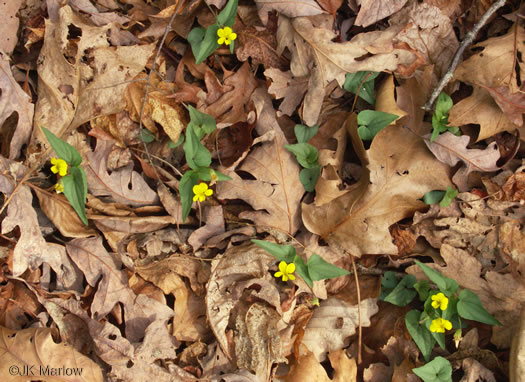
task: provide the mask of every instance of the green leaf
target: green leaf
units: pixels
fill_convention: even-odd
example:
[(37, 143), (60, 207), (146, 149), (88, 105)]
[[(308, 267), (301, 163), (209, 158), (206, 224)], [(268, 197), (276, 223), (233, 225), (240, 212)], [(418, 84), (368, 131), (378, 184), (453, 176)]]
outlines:
[(446, 310), (442, 312), (442, 318), (446, 319), (452, 323), (453, 327), (453, 328), (457, 328), (466, 327), (466, 325), (464, 321), (460, 321), (457, 309), (457, 305), (458, 301), (455, 295), (449, 297), (449, 299), (448, 306)]
[(284, 261), (287, 263), (293, 262), (296, 255), (296, 251), (294, 247), (290, 245), (278, 245), (278, 244), (262, 240), (251, 239), (251, 241), (262, 248), (268, 252), (273, 256), (279, 261)]
[(201, 27), (193, 29), (188, 35), (187, 39), (191, 46), (193, 54), (198, 65), (204, 60), (210, 56), (219, 46), (217, 42), (218, 38), (217, 33), (219, 26), (216, 22), (206, 29)]
[(216, 123), (215, 119), (211, 116), (196, 109), (190, 105), (187, 108), (189, 112), (190, 116), (190, 123), (194, 129), (195, 133), (199, 140), (203, 138), (205, 134), (209, 134), (213, 132), (216, 128)]
[(310, 168), (304, 168), (300, 171), (299, 178), (304, 188), (308, 192), (313, 192), (317, 183), (321, 171), (321, 167), (322, 166), (318, 165)]
[(445, 334), (443, 333), (434, 332), (430, 331), (430, 328), (432, 321), (433, 318), (427, 315), (427, 313), (423, 312), (420, 318), (420, 322), (424, 320), (424, 324), (427, 329), (442, 349), (445, 350)]
[(225, 181), (232, 180), (232, 178), (208, 167), (202, 167), (204, 168), (199, 168), (194, 171), (198, 175), (199, 179), (207, 182), (211, 181), (215, 177), (216, 182), (217, 181)]
[(450, 205), (453, 199), (457, 196), (458, 192), (459, 191), (455, 189), (449, 186), (448, 186), (446, 190), (446, 192), (441, 201), (440, 204), (441, 207), (446, 207)]
[(307, 143), (297, 143), (299, 144), (287, 145), (283, 146), (291, 152), (296, 156), (297, 160), (301, 165), (302, 167), (307, 168), (311, 168), (318, 165), (318, 153), (317, 149), (313, 146)]
[(433, 142), (438, 136), (440, 134), (446, 131), (450, 131), (456, 135), (460, 135), (460, 131), (458, 127), (448, 126), (449, 122), (448, 123), (449, 110), (452, 108), (453, 104), (452, 100), (446, 93), (442, 92), (439, 96), (436, 103), (436, 108), (434, 113), (432, 117), (432, 122), (433, 130), (430, 141)]
[(440, 202), (445, 194), (445, 191), (441, 190), (434, 190), (428, 192), (424, 194), (423, 198), (423, 202), (428, 205), (436, 204)]
[(196, 170), (200, 167), (208, 167), (211, 163), (211, 155), (209, 151), (204, 147), (200, 141), (194, 130), (193, 126), (188, 125), (186, 135), (186, 141), (183, 146), (185, 153), (186, 160), (188, 164), (192, 169)]
[(168, 141), (168, 145), (167, 145), (169, 149), (173, 149), (184, 143), (185, 139), (184, 135), (182, 134), (181, 134), (178, 141), (175, 143), (170, 140)]
[(217, 19), (218, 25), (233, 27), (233, 26), (235, 22), (236, 14), (237, 12), (238, 0), (229, 0), (228, 4), (224, 7), (222, 11), (218, 14)]
[(88, 226), (88, 221), (85, 212), (85, 206), (87, 195), (87, 180), (85, 172), (83, 168), (76, 166), (71, 167), (71, 174), (61, 178), (62, 183), (64, 187), (64, 194), (84, 224)]
[(60, 139), (54, 134), (46, 128), (42, 127), (44, 133), (51, 146), (59, 158), (67, 162), (69, 166), (78, 166), (82, 163), (82, 158), (76, 149), (72, 146), (66, 142)]
[(395, 287), (398, 283), (399, 281), (395, 273), (396, 272), (388, 271), (384, 273), (384, 274), (381, 281), (381, 293), (379, 297), (380, 300), (384, 301), (384, 299)]
[(450, 296), (457, 292), (459, 287), (458, 283), (454, 280), (450, 278), (444, 276), (439, 272), (416, 260), (415, 262), (423, 271), (428, 278), (437, 285), (440, 290), (447, 296)]
[(450, 96), (444, 92), (441, 92), (437, 99), (436, 104), (435, 113), (439, 116), (447, 116), (448, 118), (448, 114), (450, 110), (453, 106), (453, 102)]
[(296, 255), (294, 258), (294, 262), (296, 266), (296, 271), (307, 284), (311, 289), (313, 286), (313, 282), (309, 274), (307, 265), (306, 265), (301, 257)]
[(148, 130), (143, 128), (140, 132), (139, 138), (142, 142), (149, 143), (153, 142), (155, 139), (155, 135), (151, 132)]
[(419, 298), (421, 301), (425, 301), (427, 299), (429, 292), (430, 289), (428, 280), (423, 279), (418, 281), (418, 282), (414, 284), (414, 289), (418, 292)]
[(358, 126), (358, 134), (362, 140), (371, 140), (383, 129), (395, 120), (399, 118), (399, 116), (388, 113), (378, 111), (368, 110), (364, 110), (359, 113), (357, 118)]
[[(347, 73), (343, 87), (347, 91), (351, 93), (355, 94), (359, 91), (359, 97), (360, 97), (371, 105), (375, 105), (374, 83), (374, 79), (380, 74), (377, 72), (361, 71), (354, 73)], [(367, 79), (363, 82), (365, 78)], [(361, 89), (358, 88), (361, 86)]]
[(463, 289), (459, 295), (459, 300), (457, 304), (457, 310), (459, 315), (463, 318), (480, 322), (490, 325), (501, 325), (501, 323), (497, 320), (488, 312), (484, 309), (480, 300), (478, 296), (474, 293), (467, 289)]
[(409, 304), (414, 298), (417, 294), (416, 290), (413, 289), (413, 285), (418, 281), (413, 275), (406, 275), (384, 299), (384, 301), (399, 306), (405, 306)]
[(430, 362), (421, 367), (412, 369), (413, 372), (425, 382), (452, 382), (452, 368), (450, 362), (441, 356), (438, 356)]
[(304, 125), (298, 124), (296, 124), (294, 128), (295, 135), (297, 139), (298, 143), (306, 143), (318, 132), (319, 126), (317, 125), (310, 127)]
[(310, 277), (313, 281), (317, 281), (325, 279), (330, 279), (335, 278), (349, 274), (349, 272), (330, 263), (326, 262), (323, 258), (316, 254), (313, 254), (308, 260), (306, 265), (308, 269), (308, 273)]
[(428, 361), (431, 353), (436, 341), (424, 324), (419, 323), (422, 313), (416, 310), (411, 310), (406, 314), (405, 319), (405, 323), (408, 331), (421, 352), (426, 361)]
[(185, 172), (179, 183), (179, 192), (181, 201), (183, 222), (184, 222), (189, 214), (191, 207), (193, 203), (193, 198), (194, 194), (193, 191), (193, 187), (199, 182), (199, 178), (195, 171), (190, 170)]

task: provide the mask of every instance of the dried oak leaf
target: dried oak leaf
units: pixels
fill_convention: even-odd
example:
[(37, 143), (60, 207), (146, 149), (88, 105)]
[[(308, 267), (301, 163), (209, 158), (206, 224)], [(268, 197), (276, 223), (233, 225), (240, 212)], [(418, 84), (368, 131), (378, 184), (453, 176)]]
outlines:
[[(155, 48), (155, 44), (112, 47), (108, 39), (107, 33), (111, 25), (96, 27), (75, 13), (66, 5), (58, 10), (59, 17), (57, 21), (46, 20), (45, 38), (38, 62), (38, 99), (35, 112), (34, 125), (46, 127), (59, 137), (95, 117), (117, 113), (125, 107), (124, 92), (130, 81), (143, 70), (148, 59)], [(38, 159), (39, 154), (49, 146), (41, 129), (34, 129), (29, 150), (30, 155), (27, 162), (32, 163)], [(69, 31), (73, 26), (80, 30), (80, 37), (71, 37)]]
[(18, 35), (19, 19), (17, 13), (23, 0), (11, 0), (0, 3), (0, 12), (3, 16), (3, 21), (0, 25), (0, 35), (3, 37), (0, 41), (0, 51), (6, 54), (11, 54), (16, 46), (18, 40), (17, 33)]
[(293, 235), (300, 226), (300, 201), (304, 192), (303, 186), (298, 180), (300, 167), (292, 154), (283, 147), (288, 143), (276, 119), (272, 103), (265, 89), (259, 87), (254, 93), (252, 98), (258, 115), (256, 129), (259, 135), (271, 134), (272, 138), (253, 149), (237, 169), (251, 174), (256, 180), (242, 179), (235, 171), (227, 172), (233, 180), (226, 182), (220, 182), (217, 186), (217, 194), (223, 199), (242, 199), (251, 205), (256, 211), (252, 212), (241, 212), (239, 217), (252, 220), (258, 225), (280, 229)]
[(95, 151), (87, 154), (88, 162), (83, 164), (87, 177), (89, 190), (92, 195), (97, 196), (110, 196), (114, 201), (134, 206), (140, 206), (150, 204), (157, 202), (158, 198), (157, 194), (152, 190), (141, 175), (133, 170), (133, 164), (131, 163), (123, 168), (114, 171), (109, 174), (107, 168), (107, 162), (108, 158), (115, 141), (98, 139)]
[(316, 1), (312, 0), (283, 0), (279, 1), (271, 0), (255, 0), (258, 9), (260, 20), (266, 25), (268, 18), (268, 13), (272, 11), (276, 11), (288, 17), (311, 16), (326, 13), (320, 7)]
[(141, 339), (147, 326), (157, 319), (169, 319), (173, 314), (170, 308), (144, 295), (136, 295), (129, 286), (126, 271), (122, 269), (122, 265), (117, 256), (108, 252), (104, 247), (100, 237), (83, 239), (75, 239), (67, 243), (66, 247), (69, 255), (78, 267), (84, 274), (89, 285), (96, 289), (90, 309), (92, 316), (96, 319), (101, 319), (111, 311), (118, 302), (123, 303), (126, 322), (126, 336), (130, 341), (135, 342)]
[(450, 185), (448, 167), (436, 160), (418, 137), (406, 129), (391, 125), (378, 133), (372, 142), (370, 149), (365, 152), (360, 139), (357, 134), (356, 118), (347, 120), (353, 145), (360, 154), (363, 165), (367, 165), (367, 169), (358, 182), (350, 187), (345, 194), (319, 207), (303, 204), (303, 222), (308, 230), (319, 235), (336, 248), (342, 248), (351, 254), (360, 257), (364, 254), (398, 254), (398, 249), (393, 243), (389, 230), (390, 226), (402, 219), (410, 216), (425, 205), (419, 200), (426, 192), (436, 189), (445, 189)]
[(497, 164), (500, 154), (496, 142), (492, 142), (484, 149), (467, 149), (471, 137), (465, 135), (461, 136), (457, 136), (449, 132), (445, 132), (437, 137), (432, 143), (430, 140), (430, 134), (424, 137), (425, 144), (438, 160), (452, 167), (461, 161), (466, 165), (459, 169), (454, 176), (452, 180), (457, 184), (459, 190), (463, 192), (468, 190), (467, 178), (472, 171), (487, 172), (497, 171), (500, 168)]
[(344, 350), (338, 350), (327, 354), (331, 365), (334, 370), (333, 379), (329, 378), (325, 369), (319, 362), (311, 352), (301, 356), (292, 364), (289, 372), (282, 380), (286, 382), (357, 382), (357, 367), (355, 359), (349, 359), (346, 355)]
[(375, 23), (380, 20), (389, 16), (400, 10), (405, 5), (408, 0), (360, 0), (358, 2), (360, 6), (360, 10), (355, 21), (355, 25), (366, 27)]
[(101, 368), (92, 360), (66, 344), (54, 342), (53, 335), (57, 334), (55, 330), (48, 328), (32, 328), (16, 331), (0, 326), (0, 375), (4, 375), (7, 380), (15, 380), (19, 378), (8, 376), (13, 375), (12, 368), (18, 366), (17, 372), (23, 373), (24, 368), (31, 368), (35, 376), (43, 374), (38, 370), (47, 370), (46, 381), (75, 381), (80, 379), (77, 374), (65, 375), (62, 368), (78, 368), (81, 373), (81, 380), (95, 382), (104, 380)]
[(284, 114), (290, 116), (296, 111), (304, 96), (308, 88), (308, 84), (309, 80), (307, 76), (296, 78), (293, 77), (291, 71), (284, 72), (275, 68), (270, 68), (265, 70), (264, 75), (272, 81), (272, 82), (267, 91), (278, 99), (283, 99), (279, 107), (279, 112)]
[[(16, 81), (12, 74), (8, 58), (0, 52), (0, 122), (2, 141), (2, 152), (11, 159), (17, 158), (23, 145), (27, 143), (31, 134), (34, 110), (34, 106), (31, 102), (31, 97), (27, 95)], [(13, 119), (14, 115), (18, 117), (16, 126), (15, 127)], [(5, 36), (5, 33), (0, 35)]]

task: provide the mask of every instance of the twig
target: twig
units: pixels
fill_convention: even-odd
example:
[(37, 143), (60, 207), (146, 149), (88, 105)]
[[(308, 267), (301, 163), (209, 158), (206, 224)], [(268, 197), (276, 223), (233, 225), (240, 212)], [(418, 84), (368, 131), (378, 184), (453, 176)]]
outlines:
[(474, 26), (461, 43), (455, 55), (453, 60), (444, 76), (441, 79), (438, 85), (434, 90), (430, 98), (422, 108), (427, 111), (431, 111), (434, 103), (444, 88), (452, 79), (455, 71), (467, 46), (469, 46), (473, 41), (477, 34), (493, 14), (506, 3), (506, 0), (498, 0), (491, 6)]
[(361, 302), (360, 287), (358, 275), (354, 258), (354, 256), (350, 254), (351, 259), (355, 278), (357, 291), (358, 307), (358, 325), (359, 323), (358, 330), (358, 354), (357, 365), (361, 364), (362, 360), (362, 329), (361, 306)]

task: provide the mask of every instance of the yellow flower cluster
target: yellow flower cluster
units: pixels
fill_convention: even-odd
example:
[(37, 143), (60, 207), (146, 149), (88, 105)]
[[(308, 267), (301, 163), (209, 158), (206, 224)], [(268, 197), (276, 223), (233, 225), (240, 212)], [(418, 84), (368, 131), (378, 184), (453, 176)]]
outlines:
[(438, 318), (433, 320), (430, 326), (430, 331), (433, 332), (440, 333), (444, 333), (446, 329), (447, 330), (453, 329), (452, 328), (452, 323), (449, 321), (445, 319), (441, 318)]
[[(50, 161), (52, 165), (51, 170), (54, 174), (58, 174), (59, 176), (63, 177), (67, 175), (68, 165), (66, 161), (62, 159), (52, 157)], [(55, 185), (54, 187), (56, 192), (60, 193), (64, 192), (64, 188), (63, 184), (61, 180), (59, 180)]]
[(201, 183), (199, 184), (194, 186), (193, 188), (194, 198), (193, 196), (193, 201), (197, 201), (202, 202), (206, 199), (207, 196), (211, 196), (213, 194), (213, 190), (208, 188), (208, 185), (205, 183)]
[(284, 260), (279, 263), (279, 271), (274, 274), (274, 276), (278, 278), (282, 276), (282, 281), (287, 281), (288, 279), (293, 280), (295, 280), (295, 276), (292, 274), (295, 270), (295, 268), (296, 268), (294, 263), (287, 264)]
[(448, 298), (442, 293), (437, 293), (431, 297), (432, 301), (431, 306), (436, 309), (440, 308), (443, 311), (447, 309), (448, 305)]
[(217, 31), (217, 34), (219, 38), (217, 42), (220, 46), (221, 44), (230, 45), (232, 41), (236, 39), (237, 38), (237, 34), (233, 32), (232, 28), (225, 26), (227, 27), (221, 28)]

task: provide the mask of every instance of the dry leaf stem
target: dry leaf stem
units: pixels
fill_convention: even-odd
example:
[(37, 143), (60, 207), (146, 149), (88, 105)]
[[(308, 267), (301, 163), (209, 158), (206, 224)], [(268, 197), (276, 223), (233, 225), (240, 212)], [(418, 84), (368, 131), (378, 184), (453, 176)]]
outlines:
[(506, 0), (498, 0), (488, 9), (474, 26), (470, 32), (469, 31), (461, 43), (446, 73), (444, 74), (439, 83), (432, 93), (431, 97), (423, 107), (424, 110), (431, 111), (434, 103), (439, 95), (445, 87), (452, 79), (455, 71), (460, 61), (465, 50), (473, 41), (477, 34), (493, 14), (506, 3)]
[(358, 317), (358, 354), (357, 365), (361, 364), (362, 360), (362, 329), (361, 306), (361, 300), (360, 287), (358, 275), (355, 262), (353, 255), (350, 255), (356, 283), (357, 295)]

